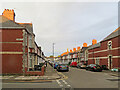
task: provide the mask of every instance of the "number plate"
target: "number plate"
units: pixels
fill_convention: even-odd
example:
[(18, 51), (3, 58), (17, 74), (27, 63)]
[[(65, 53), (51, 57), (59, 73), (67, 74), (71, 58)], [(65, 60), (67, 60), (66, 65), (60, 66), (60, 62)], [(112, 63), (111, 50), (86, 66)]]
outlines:
[(63, 67), (63, 69), (66, 69), (66, 67)]
[(100, 67), (96, 67), (99, 69), (100, 69)]

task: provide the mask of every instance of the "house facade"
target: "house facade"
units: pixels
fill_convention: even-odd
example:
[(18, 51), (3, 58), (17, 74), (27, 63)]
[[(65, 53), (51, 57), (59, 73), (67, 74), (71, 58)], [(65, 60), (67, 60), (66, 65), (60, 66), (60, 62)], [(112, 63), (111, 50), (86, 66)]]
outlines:
[[(6, 8), (1, 16), (0, 14), (0, 30), (2, 37), (0, 43), (2, 47), (0, 50), (0, 56), (2, 56), (2, 73), (5, 74), (9, 73), (16, 74), (29, 73), (30, 69), (34, 70), (34, 65), (38, 64), (38, 57), (42, 58), (41, 57), (41, 52), (42, 52), (38, 46), (35, 47), (35, 34), (33, 32), (33, 27), (32, 23), (19, 23), (15, 22), (15, 15), (14, 10), (7, 9)], [(35, 53), (38, 56), (36, 57), (35, 58)], [(44, 54), (43, 57), (44, 59)]]
[(87, 63), (88, 61), (88, 52), (87, 47), (88, 49), (87, 43), (83, 43), (83, 47), (82, 48), (78, 47), (76, 48), (78, 49), (74, 48), (73, 47), (73, 52), (71, 49), (70, 51), (66, 50), (68, 51), (62, 54), (61, 55), (61, 60), (64, 62), (69, 62), (67, 63), (74, 62), (81, 63), (79, 62)]
[(74, 50), (68, 53), (69, 54), (64, 53), (61, 55), (62, 59), (63, 60), (64, 60), (66, 56), (70, 55), (69, 58), (70, 62), (76, 61), (77, 58), (77, 62), (81, 62), (85, 63), (89, 65), (90, 64), (97, 64), (101, 66), (104, 65), (109, 69), (115, 68), (116, 67), (120, 67), (120, 39), (119, 41), (120, 37), (120, 27), (118, 28), (113, 32), (101, 41), (97, 43), (97, 40), (93, 39), (92, 41), (92, 45), (87, 46), (87, 45), (88, 44), (84, 43), (82, 48), (77, 51), (74, 51)]
[(117, 29), (109, 35), (104, 39), (98, 43), (95, 44), (90, 46), (88, 49), (88, 64), (92, 64), (105, 65), (109, 68), (108, 69), (114, 68), (116, 67), (120, 67), (120, 51), (119, 53), (120, 49), (120, 42), (119, 37), (120, 39), (120, 35), (119, 31), (120, 33), (120, 28)]

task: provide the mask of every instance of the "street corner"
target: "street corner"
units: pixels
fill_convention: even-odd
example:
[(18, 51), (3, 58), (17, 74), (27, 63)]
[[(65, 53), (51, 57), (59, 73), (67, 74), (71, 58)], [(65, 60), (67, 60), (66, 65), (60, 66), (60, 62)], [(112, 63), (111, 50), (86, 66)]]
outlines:
[(17, 77), (15, 76), (0, 76), (0, 79), (3, 80), (11, 79)]
[(1, 76), (0, 78), (1, 78), (3, 83), (16, 82), (46, 82), (56, 80), (62, 78), (58, 75), (53, 75), (55, 76), (16, 76), (18, 77), (10, 76), (5, 76), (2, 78)]

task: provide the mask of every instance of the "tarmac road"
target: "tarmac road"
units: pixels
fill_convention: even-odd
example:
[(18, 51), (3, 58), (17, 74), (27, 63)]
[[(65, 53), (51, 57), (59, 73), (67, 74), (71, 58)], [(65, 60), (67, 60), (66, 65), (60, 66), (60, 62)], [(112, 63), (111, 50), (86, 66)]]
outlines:
[(64, 75), (68, 77), (68, 79), (66, 79), (66, 83), (67, 82), (72, 86), (70, 87), (77, 88), (118, 88), (118, 77), (112, 76), (110, 74), (99, 72), (95, 72), (87, 71), (84, 69), (72, 68), (71, 67), (69, 72), (63, 72)]
[[(34, 82), (26, 82), (22, 83), (24, 82), (14, 83), (3, 83), (2, 86), (3, 88), (41, 88), (41, 89), (42, 90), (46, 90), (42, 88), (50, 88), (52, 89), (49, 90), (54, 90), (53, 88), (55, 88), (55, 90), (66, 90), (68, 90), (64, 88), (69, 88), (69, 90), (74, 90), (71, 88), (79, 88), (79, 89), (75, 89), (77, 90), (81, 90), (80, 89), (81, 88), (112, 88), (111, 90), (118, 90), (116, 89), (112, 89), (114, 88), (118, 88), (118, 77), (112, 76), (106, 73), (99, 72), (95, 72), (87, 71), (83, 69), (74, 68), (70, 68), (70, 71), (68, 72), (60, 72), (58, 73), (64, 76), (64, 79), (53, 80), (51, 81), (43, 82), (45, 81), (41, 82), (38, 81)], [(39, 90), (41, 90), (39, 89), (37, 89)], [(50, 89), (46, 89), (48, 90)], [(109, 90), (111, 89), (107, 89)]]

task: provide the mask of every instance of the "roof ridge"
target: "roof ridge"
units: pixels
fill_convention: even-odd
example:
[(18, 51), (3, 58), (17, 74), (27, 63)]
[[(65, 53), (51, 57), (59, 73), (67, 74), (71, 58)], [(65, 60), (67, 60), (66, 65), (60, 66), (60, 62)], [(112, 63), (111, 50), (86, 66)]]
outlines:
[(117, 28), (117, 29), (112, 32), (113, 33), (119, 30), (120, 30), (120, 27)]
[[(11, 20), (10, 19), (2, 15), (0, 15), (1, 16), (5, 17), (7, 19), (13, 22), (16, 24), (21, 26), (20, 24), (29, 24), (32, 25), (32, 23), (18, 23), (12, 20)], [(23, 26), (22, 27), (23, 27)]]
[[(114, 33), (116, 33), (119, 29), (120, 31), (120, 27), (118, 27), (118, 28), (114, 30), (114, 31), (104, 38), (101, 42), (106, 40), (110, 38), (111, 35), (114, 35)], [(111, 37), (113, 38), (114, 36)]]
[[(21, 25), (14, 21), (9, 19), (9, 18), (6, 17), (2, 15), (1, 16), (7, 19), (12, 22), (13, 22), (18, 25), (21, 26)], [(23, 27), (23, 26), (22, 25), (22, 27)]]
[(28, 24), (32, 25), (32, 23), (17, 23), (20, 24)]

